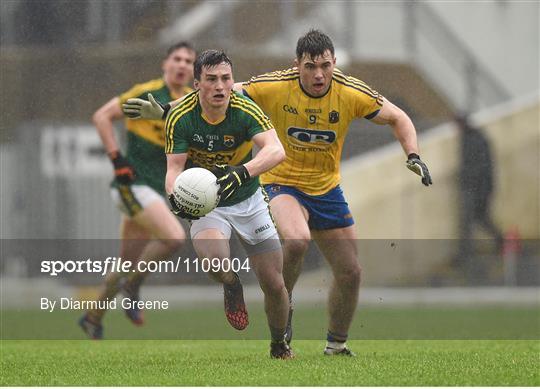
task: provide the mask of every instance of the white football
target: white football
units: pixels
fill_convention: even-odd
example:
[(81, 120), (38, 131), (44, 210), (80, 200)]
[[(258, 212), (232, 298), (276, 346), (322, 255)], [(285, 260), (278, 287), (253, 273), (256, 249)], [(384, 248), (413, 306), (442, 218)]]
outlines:
[(184, 171), (175, 179), (173, 194), (179, 207), (185, 212), (193, 216), (202, 217), (214, 209), (217, 205), (219, 201), (218, 190), (220, 185), (216, 184), (217, 177), (207, 169), (195, 167)]

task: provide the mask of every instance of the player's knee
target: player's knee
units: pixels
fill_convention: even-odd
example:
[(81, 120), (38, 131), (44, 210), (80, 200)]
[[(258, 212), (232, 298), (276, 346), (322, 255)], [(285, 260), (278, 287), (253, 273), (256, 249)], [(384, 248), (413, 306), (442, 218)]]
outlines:
[(260, 285), (262, 290), (265, 295), (274, 296), (279, 296), (286, 291), (285, 284), (283, 278), (278, 276), (274, 276), (276, 277), (271, 277), (265, 280), (261, 280)]
[(303, 257), (307, 251), (309, 246), (309, 239), (289, 239), (284, 241), (283, 246), (283, 251), (288, 254), (288, 261), (301, 261)]
[(355, 264), (354, 266), (350, 266), (345, 269), (336, 276), (336, 278), (339, 284), (345, 286), (349, 288), (358, 288), (360, 286), (362, 270), (359, 264)]

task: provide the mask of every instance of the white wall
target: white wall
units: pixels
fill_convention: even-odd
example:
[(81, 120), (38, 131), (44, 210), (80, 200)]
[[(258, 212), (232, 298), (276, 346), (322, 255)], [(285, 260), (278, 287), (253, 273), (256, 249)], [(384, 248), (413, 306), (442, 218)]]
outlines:
[[(310, 28), (318, 28), (328, 33), (333, 39), (337, 49), (352, 46), (347, 55), (365, 61), (391, 61), (406, 62), (414, 58), (420, 73), (425, 77), (459, 109), (467, 109), (469, 92), (468, 87), (467, 70), (462, 58), (448, 59), (453, 56), (448, 47), (430, 42), (430, 31), (420, 30), (415, 43), (419, 51), (416, 55), (411, 54), (408, 42), (411, 23), (408, 13), (412, 3), (408, 1), (335, 1), (311, 3), (312, 7), (303, 19), (298, 19), (288, 28), (280, 32), (274, 41), (267, 48), (277, 54), (293, 51), (298, 37)], [(502, 85), (513, 98), (539, 90), (540, 48), (539, 23), (540, 1), (429, 1), (416, 3), (417, 7), (427, 7), (442, 19), (451, 32)], [(473, 109), (491, 105), (499, 100), (485, 96)], [(338, 52), (338, 62), (343, 64), (343, 53)]]
[(539, 56), (540, 47), (539, 28), (540, 1), (471, 1), (467, 2), (431, 1), (430, 5), (467, 47), (476, 53), (478, 61), (491, 70), (492, 74), (516, 97), (539, 89), (539, 71), (540, 67)]
[[(406, 170), (404, 153), (397, 142), (346, 161), (342, 165), (342, 186), (355, 220), (358, 236), (368, 240), (359, 245), (362, 265), (371, 280), (383, 284), (397, 280), (418, 280), (444, 265), (456, 254), (459, 231), (459, 187), (458, 183), (459, 159), (459, 132), (450, 122), (419, 136), (422, 158), (430, 168), (434, 184), (428, 188), (421, 185), (419, 177)], [(496, 224), (505, 233), (516, 227), (523, 239), (540, 239), (540, 95), (532, 95), (482, 111), (472, 117), (491, 143), (495, 170), (495, 189), (492, 207), (492, 215)], [(474, 237), (482, 239), (486, 236), (480, 228), (474, 230)], [(393, 250), (389, 243), (396, 240), (399, 250)], [(377, 243), (386, 244), (386, 252)], [(384, 267), (379, 261), (384, 257)]]
[(351, 22), (346, 25), (347, 29), (352, 29), (354, 38), (354, 49), (351, 55), (362, 60), (399, 61), (404, 62), (407, 58), (406, 54), (404, 30), (405, 32), (405, 18), (404, 5), (397, 2), (356, 2), (353, 12), (354, 18), (353, 17), (354, 24)]

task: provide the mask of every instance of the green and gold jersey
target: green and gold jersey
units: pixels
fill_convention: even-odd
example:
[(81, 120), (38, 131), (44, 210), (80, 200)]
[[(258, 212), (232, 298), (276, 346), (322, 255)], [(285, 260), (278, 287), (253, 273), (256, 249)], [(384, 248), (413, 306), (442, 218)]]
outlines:
[[(125, 119), (125, 126), (127, 130), (127, 144), (126, 157), (133, 166), (136, 173), (136, 179), (134, 184), (145, 185), (149, 186), (164, 196), (164, 191), (166, 168), (166, 157), (164, 153), (165, 141), (165, 122), (162, 120), (137, 120)], [(130, 98), (138, 98), (147, 100), (147, 94), (151, 92), (156, 100), (164, 104), (170, 101), (182, 97), (171, 93), (163, 79), (157, 79), (140, 84), (135, 85), (129, 90), (119, 96), (120, 104), (124, 103)], [(193, 90), (186, 86), (184, 90), (184, 95), (189, 93)], [(116, 185), (114, 181), (112, 185)]]
[[(244, 164), (252, 159), (252, 137), (259, 133), (273, 129), (273, 125), (262, 111), (254, 102), (240, 94), (232, 91), (225, 117), (217, 123), (211, 123), (205, 119), (200, 104), (198, 91), (194, 91), (183, 99), (169, 114), (166, 121), (166, 153), (171, 154), (188, 153), (187, 169), (196, 166), (211, 169), (217, 164), (236, 165)], [(255, 193), (259, 186), (258, 177), (254, 177), (243, 185), (228, 199), (220, 202), (218, 206), (228, 206), (236, 204), (248, 198)]]

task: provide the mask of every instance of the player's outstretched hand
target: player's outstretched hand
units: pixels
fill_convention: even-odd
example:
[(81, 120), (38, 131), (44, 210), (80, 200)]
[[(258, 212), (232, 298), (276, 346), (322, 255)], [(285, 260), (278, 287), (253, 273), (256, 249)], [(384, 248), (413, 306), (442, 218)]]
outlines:
[(122, 106), (122, 110), (126, 116), (132, 119), (137, 119), (160, 120), (165, 119), (166, 116), (171, 107), (168, 103), (164, 105), (157, 101), (155, 99), (151, 93), (148, 93), (148, 101), (138, 98), (132, 98), (127, 100)]
[(128, 185), (134, 182), (136, 178), (136, 174), (134, 168), (129, 162), (118, 150), (109, 154), (112, 163), (114, 168), (115, 179), (119, 184), (124, 185)]
[(171, 206), (171, 212), (177, 216), (184, 219), (193, 220), (197, 220), (200, 218), (199, 217), (191, 215), (183, 211), (176, 201), (173, 194), (171, 192), (168, 197), (169, 202)]
[(247, 181), (250, 179), (250, 175), (245, 166), (243, 165), (238, 166), (220, 165), (216, 165), (216, 168), (211, 171), (218, 177), (216, 182), (220, 187), (218, 194), (222, 200), (226, 200), (233, 195), (236, 190)]
[(408, 155), (408, 159), (406, 163), (407, 168), (412, 171), (418, 175), (422, 177), (421, 182), (426, 186), (432, 185), (432, 179), (430, 175), (429, 171), (425, 163), (420, 159), (419, 155), (415, 154), (416, 153), (412, 153)]

